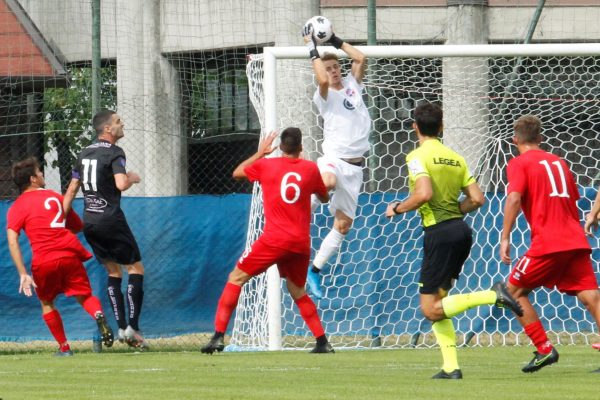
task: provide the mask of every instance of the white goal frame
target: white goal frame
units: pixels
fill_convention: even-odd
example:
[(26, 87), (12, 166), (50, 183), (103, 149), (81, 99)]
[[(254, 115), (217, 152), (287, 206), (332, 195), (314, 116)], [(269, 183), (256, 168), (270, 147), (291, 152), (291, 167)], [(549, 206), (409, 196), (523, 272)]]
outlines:
[[(429, 57), (441, 58), (466, 57), (524, 57), (547, 56), (589, 56), (600, 55), (600, 43), (566, 43), (564, 44), (522, 44), (474, 45), (424, 45), (360, 46), (356, 47), (368, 57), (379, 58), (406, 58)], [(264, 125), (263, 134), (277, 129), (277, 59), (308, 59), (308, 54), (305, 46), (297, 47), (264, 47), (263, 59), (264, 77), (263, 83), (264, 97)], [(268, 350), (282, 350), (282, 328), (281, 323), (282, 311), (281, 284), (277, 268), (271, 267), (267, 272), (267, 291)], [(330, 47), (322, 47), (318, 50), (336, 54), (342, 58), (348, 58), (345, 52)], [(249, 218), (251, 225), (253, 216)]]

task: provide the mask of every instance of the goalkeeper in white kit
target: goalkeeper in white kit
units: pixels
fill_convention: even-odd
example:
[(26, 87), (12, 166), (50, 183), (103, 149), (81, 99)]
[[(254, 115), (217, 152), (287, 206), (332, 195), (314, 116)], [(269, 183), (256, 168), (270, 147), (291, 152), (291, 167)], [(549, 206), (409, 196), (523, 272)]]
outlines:
[[(358, 199), (363, 180), (363, 168), (365, 164), (365, 155), (369, 149), (369, 134), (371, 126), (371, 118), (362, 97), (364, 89), (363, 80), (367, 64), (365, 54), (333, 34), (329, 41), (335, 48), (343, 50), (352, 60), (351, 71), (343, 79), (338, 57), (334, 54), (325, 54), (320, 58), (312, 28), (308, 25), (303, 33), (305, 42), (308, 47), (312, 64), (318, 85), (313, 100), (323, 120), (323, 142), (322, 146), (323, 156), (317, 159), (317, 163), (326, 187), (333, 195), (328, 208), (334, 217), (333, 229), (326, 236), (314, 258), (312, 267), (309, 271), (307, 281), (310, 290), (315, 298), (322, 298), (323, 294), (320, 284), (319, 273), (330, 258), (339, 251), (344, 238), (350, 229), (356, 214)], [(313, 195), (313, 211), (320, 203)]]

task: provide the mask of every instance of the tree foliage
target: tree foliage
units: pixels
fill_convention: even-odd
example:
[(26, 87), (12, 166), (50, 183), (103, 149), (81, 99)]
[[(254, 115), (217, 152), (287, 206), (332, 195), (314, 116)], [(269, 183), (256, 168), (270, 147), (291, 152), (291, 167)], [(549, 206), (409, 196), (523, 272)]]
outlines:
[[(51, 167), (59, 168), (61, 179), (61, 186), (65, 187), (69, 182), (71, 169), (77, 156), (81, 149), (91, 144), (95, 136), (91, 127), (92, 111), (92, 70), (88, 67), (69, 67), (70, 85), (66, 88), (51, 88), (44, 91), (43, 117), (44, 125), (44, 151), (47, 152), (51, 149), (57, 149), (57, 159), (53, 161)], [(101, 108), (115, 109), (117, 101), (116, 67), (108, 66), (101, 69)]]

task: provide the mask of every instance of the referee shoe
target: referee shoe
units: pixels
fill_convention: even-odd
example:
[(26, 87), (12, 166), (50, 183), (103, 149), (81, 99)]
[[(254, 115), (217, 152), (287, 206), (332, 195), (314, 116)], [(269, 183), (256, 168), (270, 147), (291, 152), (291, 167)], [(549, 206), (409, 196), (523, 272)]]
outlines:
[(456, 369), (450, 372), (446, 372), (442, 369), (441, 371), (436, 374), (432, 376), (432, 379), (461, 379), (463, 378), (461, 369)]
[(523, 316), (523, 310), (521, 306), (510, 294), (504, 282), (499, 281), (493, 284), (491, 289), (496, 293), (497, 299), (495, 305), (501, 308), (507, 308), (513, 311), (519, 317)]
[(544, 367), (552, 364), (558, 362), (559, 359), (559, 355), (555, 348), (552, 348), (551, 352), (547, 354), (542, 354), (534, 350), (534, 357), (526, 366), (522, 368), (522, 372), (529, 373), (535, 372)]

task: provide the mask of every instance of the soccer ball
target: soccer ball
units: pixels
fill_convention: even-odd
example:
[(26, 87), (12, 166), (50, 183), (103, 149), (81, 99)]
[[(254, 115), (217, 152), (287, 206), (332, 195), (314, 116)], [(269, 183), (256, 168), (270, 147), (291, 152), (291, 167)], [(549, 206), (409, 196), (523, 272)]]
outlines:
[(312, 26), (315, 39), (318, 44), (322, 44), (328, 41), (331, 37), (333, 33), (332, 28), (331, 22), (325, 17), (321, 16), (314, 16), (307, 21), (304, 26), (304, 32), (308, 32), (311, 26)]

